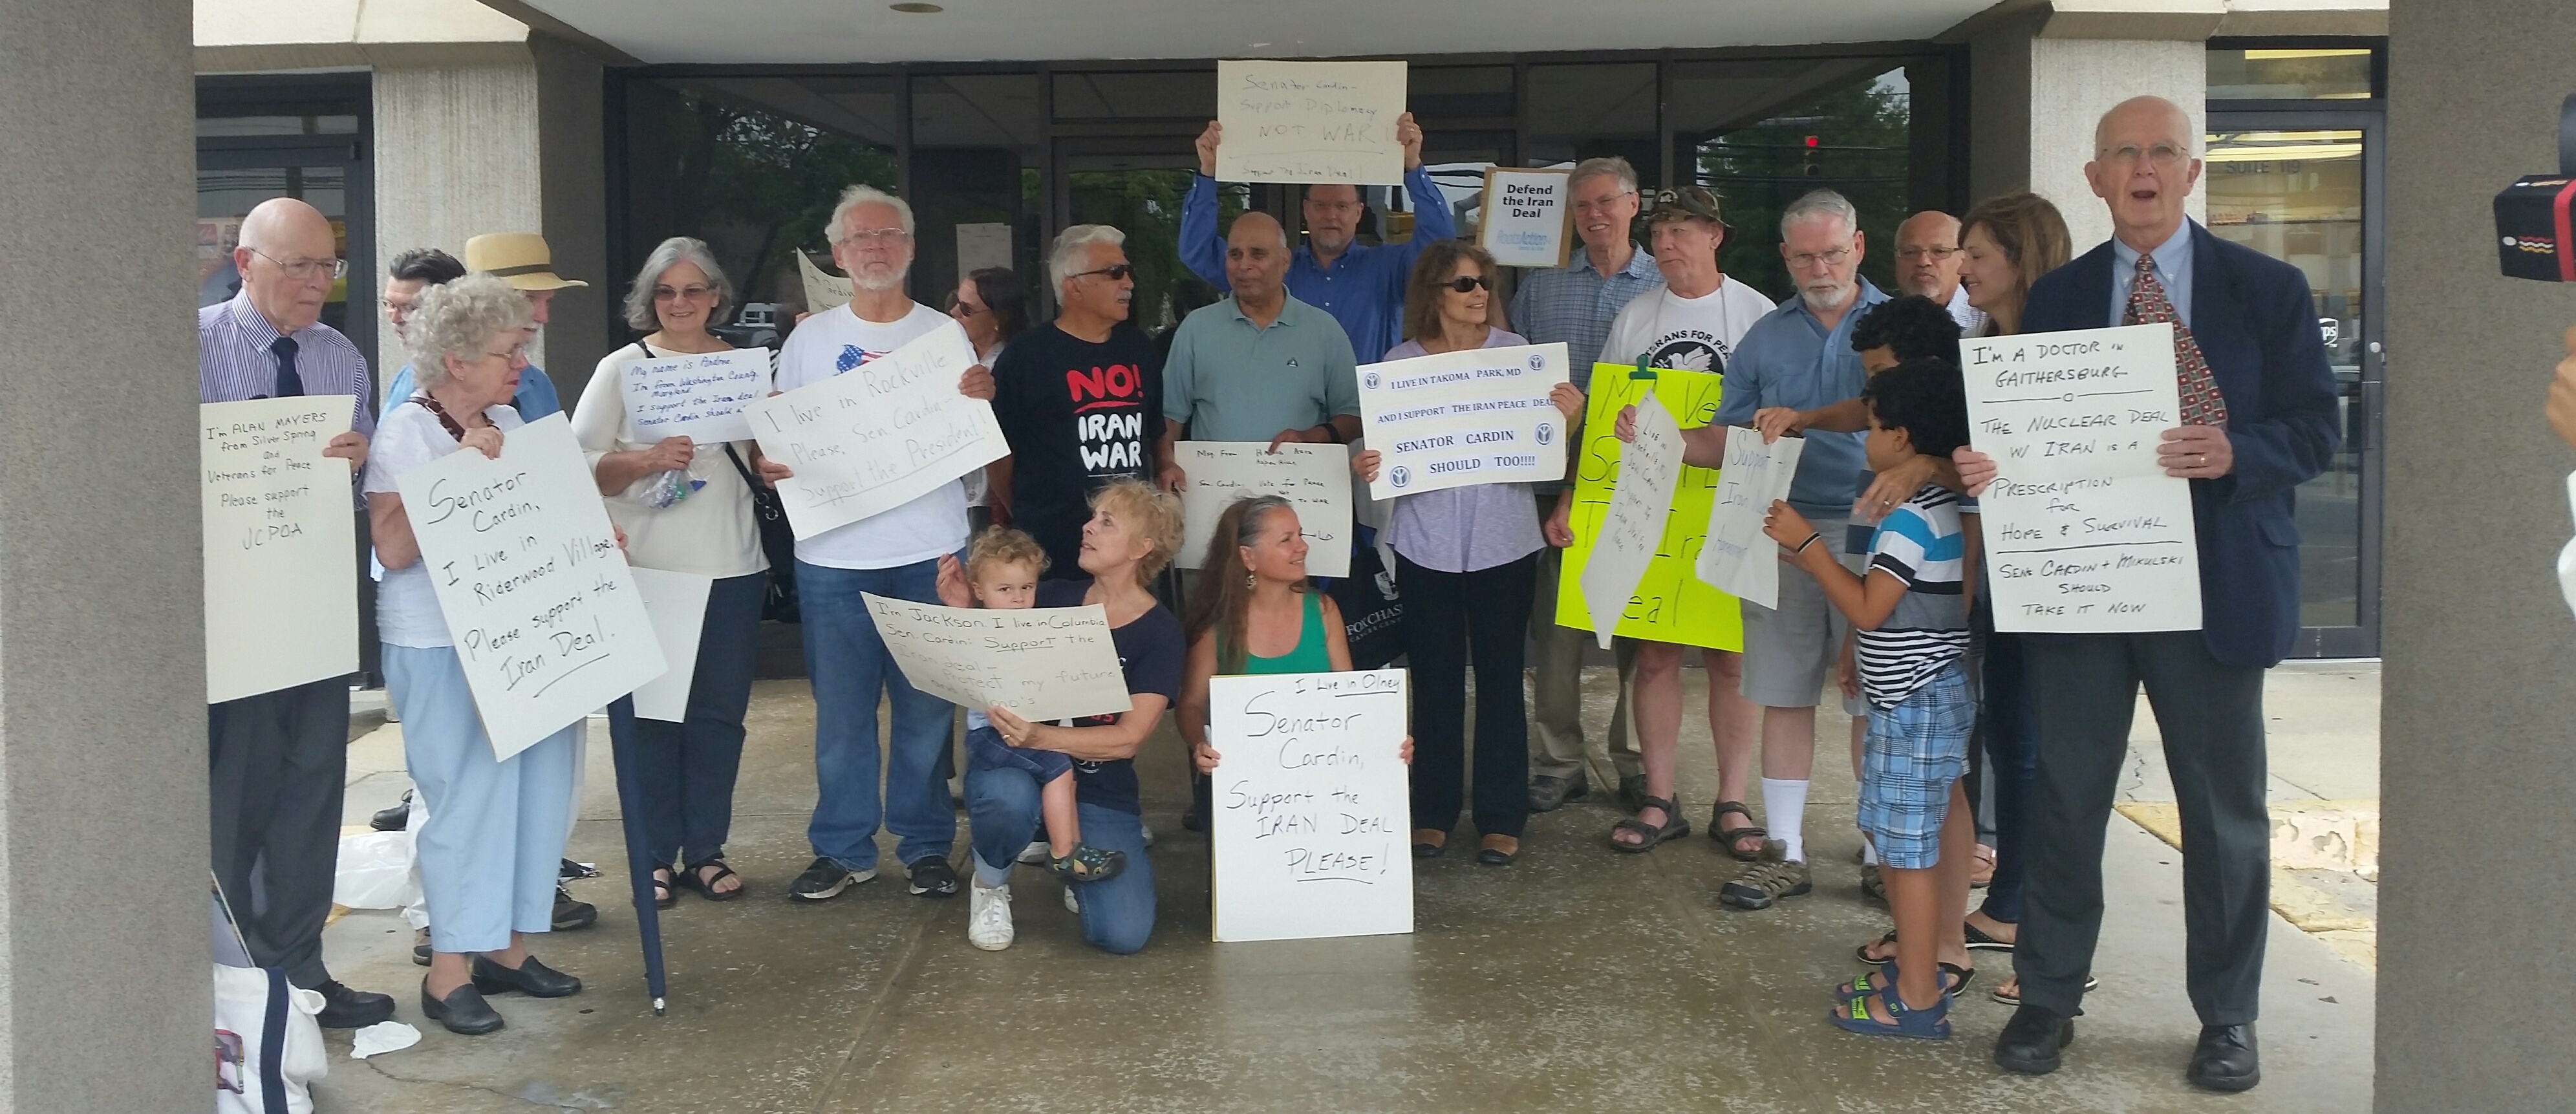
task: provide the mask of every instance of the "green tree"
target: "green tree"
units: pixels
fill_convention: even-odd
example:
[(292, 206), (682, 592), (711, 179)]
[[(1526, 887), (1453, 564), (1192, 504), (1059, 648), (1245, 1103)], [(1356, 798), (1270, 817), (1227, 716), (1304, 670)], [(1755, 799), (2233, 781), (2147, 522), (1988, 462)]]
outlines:
[(1779, 216), (1791, 202), (1815, 188), (1831, 188), (1843, 194), (1857, 208), (1867, 244), (1861, 273), (1883, 289), (1893, 289), (1895, 229), (1910, 213), (1908, 192), (1910, 100), (1905, 92), (1879, 86), (1875, 76), (1831, 91), (1803, 104), (1790, 106), (1758, 123), (1700, 141), (1696, 154), (1699, 182), (1717, 192), (1732, 232), (1720, 255), (1725, 273), (1779, 299), (1795, 292), (1779, 249)]
[(712, 226), (731, 225), (750, 230), (751, 250), (741, 258), (721, 260), (742, 282), (742, 301), (774, 301), (783, 252), (797, 248), (826, 249), (828, 218), (842, 188), (864, 182), (892, 192), (898, 176), (894, 152), (851, 140), (776, 114), (737, 107), (684, 90), (672, 105), (666, 123), (677, 153), (675, 210), (691, 235), (703, 237)]

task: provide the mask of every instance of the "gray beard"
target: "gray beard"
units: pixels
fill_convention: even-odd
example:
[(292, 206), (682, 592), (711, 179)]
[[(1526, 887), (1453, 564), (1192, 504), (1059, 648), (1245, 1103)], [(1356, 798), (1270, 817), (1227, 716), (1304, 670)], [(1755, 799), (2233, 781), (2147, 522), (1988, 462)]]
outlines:
[(1829, 300), (1820, 301), (1817, 295), (1802, 287), (1800, 291), (1800, 298), (1812, 310), (1820, 312), (1828, 312), (1836, 310), (1851, 302), (1857, 292), (1857, 283), (1851, 286), (1839, 288), (1837, 294)]
[(854, 288), (877, 292), (882, 292), (900, 287), (905, 279), (904, 271), (898, 270), (880, 279), (861, 274), (851, 275)]

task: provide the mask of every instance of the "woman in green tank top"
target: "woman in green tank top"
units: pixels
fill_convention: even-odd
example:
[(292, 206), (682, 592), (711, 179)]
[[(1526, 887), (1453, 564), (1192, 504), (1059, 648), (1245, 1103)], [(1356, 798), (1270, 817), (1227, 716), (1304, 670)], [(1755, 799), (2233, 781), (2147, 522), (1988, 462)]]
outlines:
[(1216, 675), (1318, 673), (1352, 669), (1341, 616), (1332, 599), (1310, 586), (1305, 569), (1307, 547), (1293, 506), (1274, 495), (1241, 499), (1227, 508), (1214, 530), (1185, 625), (1190, 644), (1179, 708), (1179, 728), (1203, 774), (1213, 768), (1216, 753), (1208, 745), (1209, 679)]

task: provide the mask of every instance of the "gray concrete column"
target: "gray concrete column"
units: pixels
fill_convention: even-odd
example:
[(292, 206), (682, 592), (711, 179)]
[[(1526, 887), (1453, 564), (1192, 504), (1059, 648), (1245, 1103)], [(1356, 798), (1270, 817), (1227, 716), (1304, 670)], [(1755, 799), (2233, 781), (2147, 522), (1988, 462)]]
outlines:
[(563, 290), (553, 302), (548, 370), (570, 408), (606, 350), (630, 334), (618, 319), (630, 276), (607, 272), (608, 218), (606, 209), (604, 75), (602, 61), (571, 42), (548, 34), (534, 33), (528, 38), (538, 77), (544, 232), (560, 274), (590, 282), (589, 288)]
[(207, 1110), (212, 1102), (207, 783), (197, 465), (191, 8), (187, 0), (0, 0), (0, 103), (9, 106), (0, 144), (0, 218), (17, 264), (0, 287), (0, 330), (12, 339), (0, 365), (0, 549), (0, 1110), (64, 1113)]
[[(2078, 254), (2110, 236), (2108, 211), (2092, 194), (2081, 170), (2093, 153), (2093, 128), (2102, 113), (2122, 100), (2139, 95), (2160, 95), (2184, 107), (2197, 123), (2205, 118), (2206, 44), (2202, 39), (2125, 39), (2037, 37), (2041, 20), (2033, 17), (1996, 26), (1971, 38), (1971, 193), (1976, 200), (2027, 188), (2051, 200), (2066, 218)], [(2188, 209), (2196, 220), (2205, 214), (2202, 195), (2195, 190)]]
[(2552, 568), (2571, 532), (2565, 481), (2576, 457), (2545, 425), (2540, 409), (2562, 331), (2576, 324), (2576, 286), (2500, 278), (2491, 197), (2519, 176), (2554, 172), (2559, 100), (2576, 89), (2576, 7), (2565, 0), (2397, 0), (2390, 10), (2387, 480), (2383, 631), (2382, 799), (2389, 835), (2382, 848), (2376, 1109), (2385, 1113), (2567, 1111), (2576, 1087), (2561, 990), (2575, 924), (2576, 802), (2576, 620), (2561, 601)]
[[(536, 64), (524, 58), (519, 60), (380, 67), (373, 76), (373, 117), (378, 259), (388, 262), (404, 250), (428, 245), (462, 256), (466, 239), (483, 232), (544, 230)], [(408, 360), (389, 328), (379, 330), (379, 386)], [(546, 334), (531, 346), (532, 359), (545, 366)]]

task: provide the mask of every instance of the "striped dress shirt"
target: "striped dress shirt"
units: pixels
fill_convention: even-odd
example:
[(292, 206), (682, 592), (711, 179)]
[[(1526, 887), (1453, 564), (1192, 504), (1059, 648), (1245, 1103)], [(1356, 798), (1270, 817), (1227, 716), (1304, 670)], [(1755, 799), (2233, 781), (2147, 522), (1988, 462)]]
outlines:
[(1619, 311), (1636, 298), (1665, 284), (1650, 252), (1635, 247), (1626, 266), (1608, 277), (1595, 270), (1586, 251), (1578, 247), (1565, 267), (1524, 271), (1509, 310), (1512, 327), (1532, 344), (1565, 343), (1568, 349), (1570, 379), (1578, 389), (1588, 390), (1589, 379)]
[[(272, 347), (282, 334), (252, 305), (246, 291), (226, 302), (199, 309), (201, 403), (230, 402), (275, 395), (278, 366)], [(290, 335), (298, 346), (295, 367), (307, 395), (347, 394), (353, 397), (352, 430), (372, 438), (376, 421), (368, 409), (369, 383), (367, 364), (355, 345), (335, 329), (317, 322)]]

